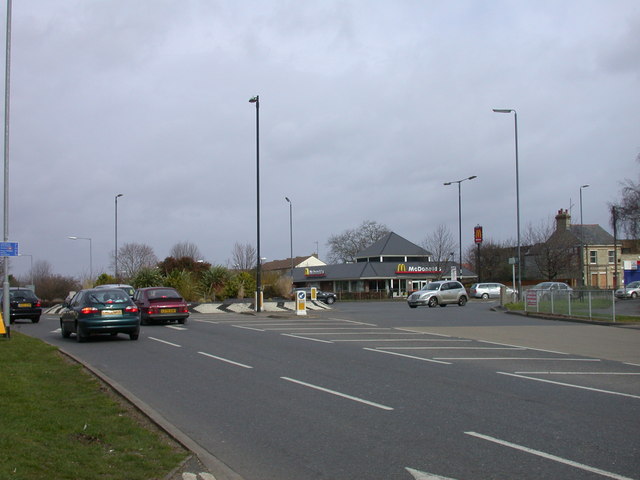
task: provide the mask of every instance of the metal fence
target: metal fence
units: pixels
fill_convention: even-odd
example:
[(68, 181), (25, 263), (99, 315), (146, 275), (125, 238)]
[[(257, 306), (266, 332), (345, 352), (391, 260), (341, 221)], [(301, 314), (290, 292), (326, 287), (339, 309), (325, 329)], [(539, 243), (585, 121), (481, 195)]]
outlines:
[(556, 315), (562, 315), (574, 317), (616, 322), (615, 298), (613, 290), (590, 290), (556, 291), (530, 289), (524, 292), (524, 308), (526, 312), (548, 313)]

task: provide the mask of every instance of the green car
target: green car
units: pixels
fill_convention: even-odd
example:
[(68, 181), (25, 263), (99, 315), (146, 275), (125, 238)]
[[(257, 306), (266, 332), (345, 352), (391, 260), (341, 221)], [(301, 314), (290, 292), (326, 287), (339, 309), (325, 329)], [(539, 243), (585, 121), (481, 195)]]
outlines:
[(128, 334), (131, 340), (138, 340), (140, 328), (140, 313), (138, 308), (133, 302), (130, 296), (123, 290), (119, 288), (96, 288), (78, 291), (68, 303), (63, 304), (63, 308), (60, 313), (60, 323), (61, 333), (64, 338), (69, 338), (74, 332), (78, 342), (83, 342), (91, 335), (108, 334), (114, 336), (120, 333)]

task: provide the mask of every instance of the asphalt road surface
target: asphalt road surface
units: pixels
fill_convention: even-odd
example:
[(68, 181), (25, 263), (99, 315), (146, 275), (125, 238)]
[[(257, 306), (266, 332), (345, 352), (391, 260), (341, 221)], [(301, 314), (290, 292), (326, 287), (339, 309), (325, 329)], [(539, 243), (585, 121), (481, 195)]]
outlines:
[(185, 325), (143, 325), (139, 341), (130, 341), (126, 336), (96, 338), (82, 344), (61, 337), (57, 317), (44, 315), (39, 324), (17, 323), (12, 328), (59, 346), (127, 388), (245, 480), (440, 479), (640, 479), (640, 330), (540, 320), (490, 311), (490, 302), (471, 302), (463, 307), (409, 309), (404, 302), (337, 303), (332, 310), (316, 312), (308, 316), (280, 315), (193, 314)]

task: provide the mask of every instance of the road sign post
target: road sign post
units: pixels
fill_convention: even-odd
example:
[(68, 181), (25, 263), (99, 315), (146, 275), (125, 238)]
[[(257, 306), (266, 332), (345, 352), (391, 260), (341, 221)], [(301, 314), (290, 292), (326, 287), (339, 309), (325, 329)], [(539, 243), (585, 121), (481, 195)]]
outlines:
[(307, 315), (306, 306), (306, 292), (301, 290), (296, 292), (296, 314), (299, 315)]

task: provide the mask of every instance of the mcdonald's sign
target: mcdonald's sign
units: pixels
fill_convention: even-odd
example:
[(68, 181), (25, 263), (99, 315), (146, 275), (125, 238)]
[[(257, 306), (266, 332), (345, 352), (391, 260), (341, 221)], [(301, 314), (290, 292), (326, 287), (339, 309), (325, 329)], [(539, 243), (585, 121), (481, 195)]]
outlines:
[(474, 227), (474, 240), (476, 244), (481, 244), (483, 241), (483, 231), (482, 226), (477, 225), (479, 226)]
[(304, 273), (305, 277), (322, 277), (326, 276), (326, 274), (324, 270), (318, 269), (305, 268)]
[(437, 274), (442, 273), (440, 269), (434, 267), (420, 266), (410, 266), (408, 267), (403, 263), (397, 265), (395, 274)]

